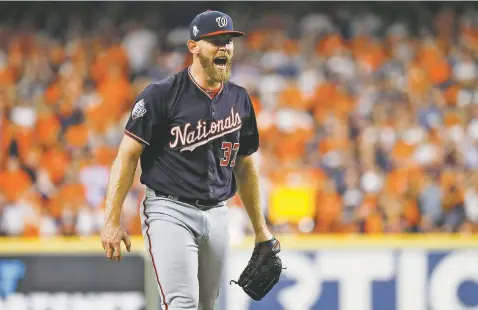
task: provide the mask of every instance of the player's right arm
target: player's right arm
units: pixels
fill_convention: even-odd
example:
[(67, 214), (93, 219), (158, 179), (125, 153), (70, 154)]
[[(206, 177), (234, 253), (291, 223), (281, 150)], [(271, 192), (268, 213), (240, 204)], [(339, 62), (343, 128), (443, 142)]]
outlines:
[(132, 185), (139, 158), (145, 146), (127, 135), (124, 135), (116, 157), (112, 165), (107, 190), (105, 212), (105, 221), (102, 233), (102, 243), (108, 259), (117, 260), (121, 260), (121, 251), (120, 244), (123, 240), (129, 253), (131, 242), (128, 235), (121, 225), (120, 220), (123, 203), (128, 192)]
[(130, 117), (125, 127), (125, 134), (119, 146), (117, 155), (112, 165), (106, 195), (105, 220), (101, 235), (101, 241), (106, 252), (106, 258), (119, 261), (121, 258), (121, 242), (124, 242), (128, 251), (130, 251), (131, 243), (128, 235), (121, 225), (120, 220), (122, 208), (125, 198), (132, 185), (138, 162), (145, 148), (150, 145), (152, 137), (153, 130), (161, 115), (155, 109), (158, 103), (156, 96), (156, 86), (152, 84), (145, 89), (138, 97), (131, 111)]
[(106, 207), (105, 222), (120, 225), (120, 215), (121, 207), (125, 199), (127, 193), (132, 185), (140, 156), (145, 146), (127, 135), (124, 135), (119, 147), (117, 155), (112, 165), (111, 169), (106, 198)]

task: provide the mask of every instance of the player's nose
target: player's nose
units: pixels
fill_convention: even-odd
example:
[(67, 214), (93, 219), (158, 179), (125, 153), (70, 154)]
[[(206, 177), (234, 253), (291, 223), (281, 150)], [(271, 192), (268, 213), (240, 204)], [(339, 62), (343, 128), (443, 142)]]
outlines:
[(225, 52), (226, 50), (227, 52), (227, 44), (219, 44), (218, 46), (218, 50), (221, 51)]

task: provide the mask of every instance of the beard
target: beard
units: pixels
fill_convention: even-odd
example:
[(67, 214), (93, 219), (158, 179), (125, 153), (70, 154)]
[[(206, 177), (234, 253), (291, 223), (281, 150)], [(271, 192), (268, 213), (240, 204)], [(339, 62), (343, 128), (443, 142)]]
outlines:
[(228, 56), (225, 66), (225, 70), (220, 70), (216, 68), (213, 60), (199, 53), (198, 56), (200, 63), (206, 74), (209, 83), (213, 84), (214, 83), (224, 83), (229, 80), (232, 70), (232, 61)]

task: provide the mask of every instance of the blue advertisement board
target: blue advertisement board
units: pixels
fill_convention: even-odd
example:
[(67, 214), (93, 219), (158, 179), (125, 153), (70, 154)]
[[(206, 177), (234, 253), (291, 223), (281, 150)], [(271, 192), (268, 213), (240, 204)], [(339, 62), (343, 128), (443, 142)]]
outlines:
[(40, 254), (4, 255), (0, 254), (0, 310), (96, 310), (146, 310), (145, 289), (145, 262), (143, 256), (135, 255), (125, 256), (120, 264), (111, 262), (99, 255), (89, 254), (67, 254), (45, 255)]
[[(220, 310), (436, 310), (478, 310), (478, 248), (452, 249), (448, 250), (411, 248), (412, 249), (347, 249), (296, 250), (284, 250), (281, 255), (285, 268), (280, 281), (267, 297), (260, 301), (252, 301), (238, 286), (225, 283), (221, 295)], [(246, 264), (250, 256), (250, 250), (235, 250), (230, 255), (225, 280), (236, 279)]]

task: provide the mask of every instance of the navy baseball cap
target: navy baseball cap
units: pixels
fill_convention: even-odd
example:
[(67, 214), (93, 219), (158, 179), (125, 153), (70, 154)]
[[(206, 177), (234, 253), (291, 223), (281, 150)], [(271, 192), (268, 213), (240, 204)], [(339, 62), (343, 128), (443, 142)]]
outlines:
[(206, 37), (223, 34), (230, 34), (235, 37), (243, 36), (246, 33), (234, 30), (232, 18), (228, 15), (224, 13), (218, 11), (214, 11), (208, 10), (208, 11), (198, 14), (193, 20), (190, 25), (190, 39), (195, 41), (200, 39)]

